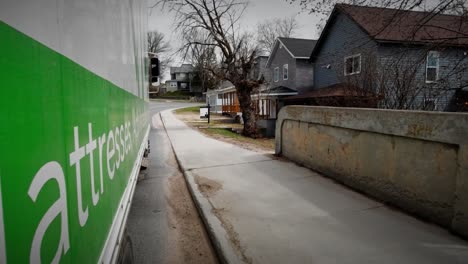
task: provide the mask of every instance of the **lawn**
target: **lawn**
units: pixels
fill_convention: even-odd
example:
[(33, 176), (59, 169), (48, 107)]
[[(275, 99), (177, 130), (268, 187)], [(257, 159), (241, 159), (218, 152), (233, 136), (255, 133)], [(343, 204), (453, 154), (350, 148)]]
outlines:
[(244, 148), (256, 151), (273, 151), (275, 142), (274, 139), (268, 138), (259, 138), (255, 139), (243, 136), (230, 129), (242, 130), (243, 125), (234, 122), (233, 118), (217, 114), (213, 114), (210, 124), (208, 124), (206, 119), (200, 119), (199, 114), (199, 110), (200, 106), (195, 106), (193, 107), (188, 107), (175, 110), (177, 117), (191, 127), (210, 137), (230, 143)]
[(191, 106), (193, 107), (188, 107), (175, 110), (176, 115), (177, 114), (190, 113), (194, 113), (199, 114), (200, 108), (200, 106)]
[(237, 133), (227, 129), (223, 128), (202, 128), (204, 129), (199, 129), (199, 131), (211, 137), (218, 139), (249, 149), (253, 148), (258, 147), (264, 150), (274, 151), (275, 142), (274, 139), (266, 138), (259, 138), (255, 139), (243, 136)]
[(205, 134), (209, 134), (213, 135), (214, 134), (230, 138), (235, 139), (242, 139), (246, 137), (227, 129), (223, 128), (207, 128), (202, 130), (207, 133)]

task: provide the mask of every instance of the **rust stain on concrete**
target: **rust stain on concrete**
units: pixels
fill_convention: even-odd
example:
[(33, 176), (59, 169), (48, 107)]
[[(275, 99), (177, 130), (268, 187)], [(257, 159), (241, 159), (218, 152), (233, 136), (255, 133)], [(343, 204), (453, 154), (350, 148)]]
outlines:
[(416, 137), (427, 137), (432, 135), (433, 131), (433, 127), (429, 125), (425, 124), (410, 124), (409, 126), (408, 124), (407, 136)]

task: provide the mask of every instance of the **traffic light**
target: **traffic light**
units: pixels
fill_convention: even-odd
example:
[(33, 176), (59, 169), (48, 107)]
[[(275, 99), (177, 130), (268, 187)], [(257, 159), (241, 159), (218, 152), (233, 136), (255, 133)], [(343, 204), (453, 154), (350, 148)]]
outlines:
[(160, 75), (160, 63), (158, 58), (151, 58), (151, 75), (152, 77), (156, 77)]

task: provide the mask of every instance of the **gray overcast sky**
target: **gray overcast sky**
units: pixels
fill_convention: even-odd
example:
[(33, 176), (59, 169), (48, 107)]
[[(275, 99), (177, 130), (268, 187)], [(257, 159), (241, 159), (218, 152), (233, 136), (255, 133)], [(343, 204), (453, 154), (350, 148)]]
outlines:
[[(301, 10), (297, 4), (290, 5), (285, 0), (250, 0), (249, 6), (247, 8), (242, 20), (242, 27), (249, 30), (254, 30), (258, 22), (261, 22), (266, 19), (288, 17), (295, 15), (300, 27), (297, 31), (295, 37), (302, 38), (318, 38), (318, 34), (316, 26), (320, 19), (315, 15), (311, 15), (306, 12), (300, 12)], [(149, 17), (149, 30), (156, 30), (162, 32), (170, 42), (175, 44), (171, 47), (175, 50), (179, 44), (179, 38), (172, 25), (175, 15), (166, 11), (161, 11), (159, 7), (157, 8), (153, 8)], [(156, 0), (148, 0), (149, 6)]]

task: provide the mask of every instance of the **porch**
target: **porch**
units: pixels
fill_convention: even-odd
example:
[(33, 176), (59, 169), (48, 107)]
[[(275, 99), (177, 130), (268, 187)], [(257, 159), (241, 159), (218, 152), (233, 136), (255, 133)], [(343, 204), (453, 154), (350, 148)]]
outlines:
[(233, 91), (229, 91), (222, 94), (222, 98), (221, 102), (222, 106), (222, 113), (225, 114), (232, 115), (236, 115), (239, 113), (241, 113), (240, 104), (236, 93), (235, 90)]

